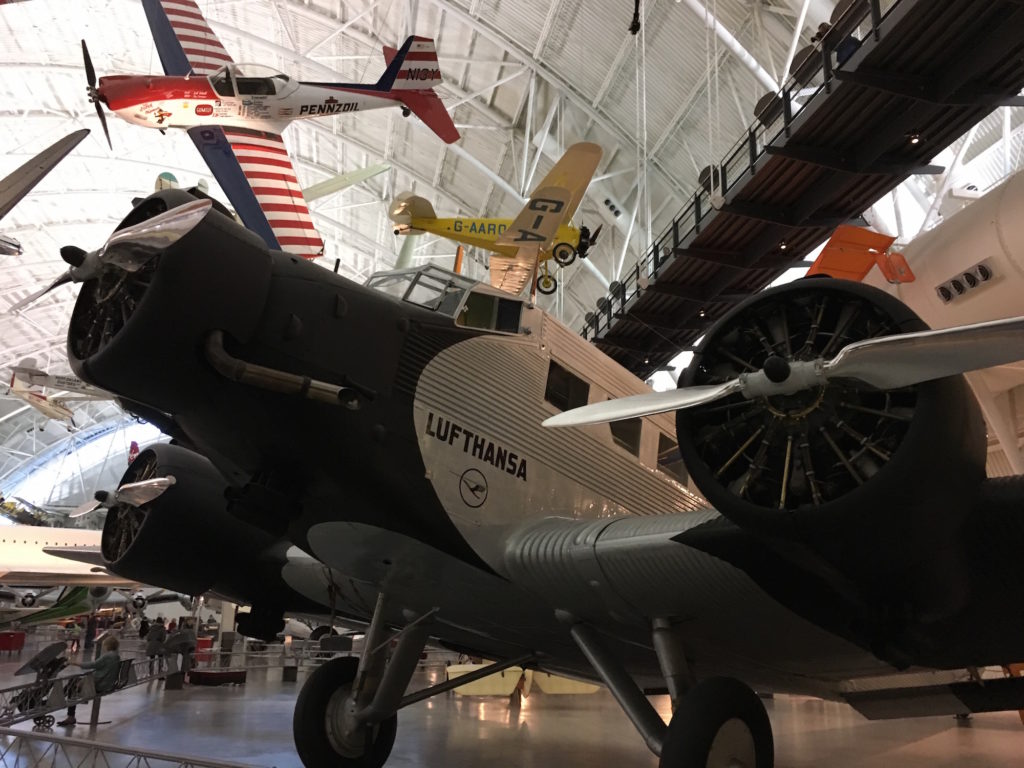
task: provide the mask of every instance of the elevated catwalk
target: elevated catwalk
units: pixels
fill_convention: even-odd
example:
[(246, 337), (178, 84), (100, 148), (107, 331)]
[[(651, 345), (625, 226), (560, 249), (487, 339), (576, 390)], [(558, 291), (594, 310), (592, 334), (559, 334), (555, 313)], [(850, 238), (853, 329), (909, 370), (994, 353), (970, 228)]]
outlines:
[(969, 0), (849, 0), (838, 5), (831, 29), (820, 44), (798, 53), (793, 76), (779, 97), (768, 94), (759, 103), (759, 118), (718, 167), (706, 170), (691, 201), (643, 258), (595, 308), (580, 333), (642, 378), (667, 362), (701, 335), (708, 324), (751, 293), (757, 292), (827, 238), (835, 226), (865, 211), (873, 202), (913, 174), (942, 172), (927, 162), (997, 106), (1019, 104), (1024, 72), (1024, 4), (1010, 0), (980, 3)]

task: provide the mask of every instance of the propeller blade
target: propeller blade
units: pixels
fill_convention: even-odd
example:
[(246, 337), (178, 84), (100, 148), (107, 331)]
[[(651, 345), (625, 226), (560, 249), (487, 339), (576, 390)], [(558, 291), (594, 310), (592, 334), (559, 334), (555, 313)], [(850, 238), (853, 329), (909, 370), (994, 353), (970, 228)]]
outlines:
[(588, 243), (592, 246), (596, 243), (601, 232), (603, 227), (603, 223), (596, 228), (591, 235)]
[(211, 200), (199, 200), (174, 208), (130, 227), (115, 232), (97, 254), (102, 265), (116, 266), (128, 272), (138, 271), (156, 255), (172, 245), (193, 230), (203, 219), (212, 208)]
[(880, 389), (895, 389), (930, 380), (1024, 360), (1024, 316), (951, 328), (870, 339), (848, 345), (825, 365), (825, 377), (830, 378), (854, 378)]
[(72, 281), (70, 270), (62, 274), (47, 286), (16, 303), (7, 310), (7, 314), (12, 314), (19, 311), (38, 300), (51, 291), (60, 286)]
[(95, 87), (96, 83), (96, 74), (88, 50), (85, 39), (82, 39), (82, 50), (88, 85), (91, 87)]
[(125, 484), (118, 489), (115, 494), (116, 501), (138, 507), (147, 503), (159, 497), (170, 487), (175, 484), (176, 480), (172, 474), (165, 477)]
[(743, 389), (743, 383), (738, 378), (721, 384), (688, 387), (661, 392), (653, 392), (595, 403), (558, 414), (545, 420), (542, 425), (546, 427), (556, 427), (577, 426), (615, 421), (628, 418), (647, 416), (705, 404), (725, 397)]
[(97, 114), (100, 120), (103, 131), (108, 142), (108, 145), (112, 151), (112, 144), (103, 108), (101, 102), (97, 99), (95, 103)]
[(92, 499), (78, 506), (68, 515), (69, 519), (77, 519), (89, 514), (102, 506), (100, 501)]

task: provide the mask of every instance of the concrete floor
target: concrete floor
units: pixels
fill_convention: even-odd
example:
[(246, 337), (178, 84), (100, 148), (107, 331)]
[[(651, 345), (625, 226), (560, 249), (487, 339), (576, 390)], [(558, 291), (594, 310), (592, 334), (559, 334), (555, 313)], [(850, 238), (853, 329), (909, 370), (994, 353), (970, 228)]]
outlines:
[[(523, 767), (616, 765), (644, 767), (658, 765), (606, 690), (592, 695), (554, 696), (535, 691), (518, 709), (509, 707), (507, 699), (444, 694), (399, 712), (398, 738), (388, 766), (517, 766)], [(127, 689), (104, 700), (100, 719), (112, 721), (93, 730), (83, 724), (71, 729), (56, 728), (54, 733), (123, 745), (280, 768), (301, 767), (292, 744), (291, 723), (293, 702), (306, 673), (300, 670), (299, 683), (282, 683), (280, 669), (250, 672), (246, 686), (214, 688), (188, 687), (180, 691), (164, 691), (160, 682)], [(943, 768), (1024, 766), (1024, 727), (1016, 713), (977, 715), (965, 726), (948, 717), (869, 722), (845, 705), (798, 697), (781, 696), (765, 702), (774, 727), (778, 768), (829, 766), (833, 768)], [(0, 688), (27, 680), (10, 676), (29, 655), (7, 661), (0, 657)], [(421, 669), (413, 685), (417, 689), (442, 672), (437, 668)], [(666, 698), (654, 700), (664, 717), (669, 713)], [(88, 719), (88, 706), (79, 709), (79, 719)]]

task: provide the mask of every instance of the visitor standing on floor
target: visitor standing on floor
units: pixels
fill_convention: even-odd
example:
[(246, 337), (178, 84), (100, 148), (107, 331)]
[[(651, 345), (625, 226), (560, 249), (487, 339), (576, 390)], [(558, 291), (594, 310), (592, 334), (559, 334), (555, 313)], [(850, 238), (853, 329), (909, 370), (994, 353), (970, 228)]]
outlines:
[[(155, 671), (163, 671), (164, 664), (163, 659), (165, 652), (165, 642), (167, 638), (167, 631), (164, 625), (164, 617), (158, 616), (154, 624), (150, 627), (146, 636), (146, 653), (149, 658), (149, 673), (151, 674)], [(154, 668), (154, 660), (156, 663)]]

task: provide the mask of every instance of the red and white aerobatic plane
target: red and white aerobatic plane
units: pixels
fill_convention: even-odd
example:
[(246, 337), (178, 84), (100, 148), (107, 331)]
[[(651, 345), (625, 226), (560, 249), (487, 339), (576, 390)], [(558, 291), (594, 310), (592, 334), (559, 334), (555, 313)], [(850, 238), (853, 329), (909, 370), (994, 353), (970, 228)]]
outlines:
[(262, 237), (270, 247), (313, 258), (323, 249), (280, 134), (290, 121), (396, 106), (416, 115), (448, 144), (461, 138), (445, 107), (432, 88), (442, 80), (433, 39), (411, 36), (400, 49), (384, 48), (387, 69), (375, 84), (300, 82), (261, 65), (235, 64), (192, 0), (142, 0), (166, 76), (132, 75), (97, 77), (83, 40), (83, 50), (90, 94), (106, 131), (101, 102), (128, 122), (156, 129), (181, 128), (188, 132), (245, 225)]

